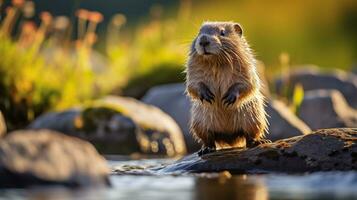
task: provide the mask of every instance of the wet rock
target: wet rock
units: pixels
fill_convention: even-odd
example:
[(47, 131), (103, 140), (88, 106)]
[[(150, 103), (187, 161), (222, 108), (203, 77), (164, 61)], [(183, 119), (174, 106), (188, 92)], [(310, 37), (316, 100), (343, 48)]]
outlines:
[(352, 73), (348, 73), (341, 71), (335, 71), (328, 73), (323, 73), (319, 71), (316, 67), (312, 67), (309, 70), (305, 68), (293, 71), (289, 76), (286, 76), (281, 79), (277, 80), (276, 84), (277, 92), (282, 94), (285, 89), (292, 91), (296, 84), (301, 84), (305, 91), (315, 90), (320, 89), (334, 89), (340, 91), (346, 99), (349, 104), (354, 108), (357, 108), (357, 75)]
[(185, 94), (185, 85), (182, 83), (175, 84), (170, 84), (158, 86), (151, 88), (145, 95), (142, 99), (143, 102), (153, 105), (159, 108), (172, 117), (177, 123), (180, 127), (184, 135), (187, 148), (189, 152), (193, 152), (199, 150), (200, 146), (193, 138), (189, 131), (189, 127), (188, 127), (190, 116), (190, 102), (189, 98)]
[(10, 133), (0, 142), (0, 187), (26, 187), (36, 185), (63, 185), (71, 187), (96, 186), (105, 186), (110, 184), (108, 179), (109, 169), (104, 158), (99, 155), (93, 146), (89, 143), (73, 137), (67, 136), (57, 132), (43, 129), (36, 131), (18, 131)]
[(0, 137), (1, 137), (5, 134), (7, 130), (5, 121), (1, 111), (0, 112)]
[(155, 170), (161, 173), (207, 172), (214, 172), (227, 170), (234, 174), (245, 173), (280, 172), (298, 173), (320, 171), (343, 170), (357, 170), (357, 129), (347, 128), (342, 129), (324, 129), (306, 135), (280, 140), (270, 144), (263, 144), (251, 149), (237, 149), (223, 150), (208, 154), (200, 157), (195, 153), (180, 160), (173, 164)]
[(268, 115), (269, 127), (269, 134), (267, 134), (267, 138), (274, 141), (300, 135), (307, 134), (311, 132), (310, 128), (294, 114), (290, 110), (283, 102), (276, 100), (271, 100), (268, 104), (266, 110)]
[(324, 128), (347, 127), (357, 127), (357, 110), (350, 107), (343, 96), (339, 91), (335, 90), (316, 90), (312, 91), (306, 92), (298, 113), (298, 116), (310, 127), (314, 130)]
[(131, 98), (117, 97), (112, 96), (99, 100), (84, 108), (76, 110), (71, 110), (58, 113), (50, 113), (43, 116), (34, 121), (29, 127), (33, 129), (46, 128), (59, 131), (88, 140), (94, 144), (100, 152), (112, 154), (126, 154), (139, 153), (168, 155), (170, 156), (184, 154), (186, 151), (185, 145), (181, 131), (173, 119), (156, 107), (147, 105)]

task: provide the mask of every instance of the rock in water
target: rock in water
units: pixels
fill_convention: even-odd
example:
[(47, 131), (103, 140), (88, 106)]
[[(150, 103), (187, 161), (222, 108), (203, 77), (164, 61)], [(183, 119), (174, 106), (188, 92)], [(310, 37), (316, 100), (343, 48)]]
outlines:
[(0, 137), (4, 136), (4, 134), (5, 134), (7, 130), (5, 121), (1, 111), (0, 112)]
[(90, 141), (95, 145), (100, 152), (110, 154), (125, 154), (138, 153), (164, 155), (172, 156), (186, 153), (186, 148), (181, 130), (172, 118), (157, 108), (143, 103), (132, 98), (110, 96), (106, 98), (96, 101), (84, 108), (56, 113), (49, 113), (42, 116), (35, 120), (28, 128), (37, 129), (45, 128), (58, 131)]
[(308, 66), (311, 69), (301, 69), (293, 71), (289, 76), (287, 75), (281, 79), (277, 80), (276, 84), (277, 92), (281, 94), (287, 87), (291, 92), (296, 84), (301, 84), (304, 90), (307, 91), (321, 89), (334, 89), (340, 91), (346, 99), (350, 106), (356, 109), (357, 107), (357, 75), (341, 71), (336, 71), (332, 73), (322, 73), (316, 68)]
[(273, 141), (280, 140), (278, 139), (283, 139), (295, 136), (307, 134), (311, 132), (310, 128), (301, 120), (293, 113), (291, 111), (284, 103), (278, 100), (269, 101), (267, 106), (266, 111), (268, 115), (269, 127), (267, 138)]
[(324, 129), (306, 135), (293, 137), (292, 138), (280, 140), (270, 144), (263, 144), (251, 149), (236, 149), (217, 151), (200, 157), (195, 153), (180, 160), (175, 163), (157, 170), (161, 173), (192, 172), (214, 172), (227, 170), (233, 173), (249, 173), (272, 172), (294, 172), (298, 173), (319, 171), (342, 170), (357, 170), (357, 129), (347, 128), (342, 129)]
[(10, 133), (4, 139), (0, 141), (0, 187), (26, 187), (34, 185), (63, 185), (71, 187), (94, 186), (105, 186), (109, 184), (108, 174), (109, 172), (105, 159), (97, 153), (96, 149), (89, 143), (80, 139), (68, 136), (48, 130), (43, 129), (36, 131), (18, 131)]
[(298, 112), (298, 116), (307, 124), (314, 130), (325, 128), (352, 127), (357, 127), (357, 110), (356, 110), (349, 106), (342, 94), (336, 90), (314, 90), (306, 93), (303, 100)]

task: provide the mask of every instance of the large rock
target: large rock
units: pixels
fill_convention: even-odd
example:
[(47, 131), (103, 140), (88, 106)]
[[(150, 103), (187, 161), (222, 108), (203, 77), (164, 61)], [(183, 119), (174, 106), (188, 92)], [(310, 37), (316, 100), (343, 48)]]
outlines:
[(185, 94), (185, 85), (182, 83), (178, 83), (176, 84), (170, 84), (159, 86), (154, 87), (149, 90), (142, 99), (142, 101), (148, 104), (154, 105), (154, 106), (158, 107), (173, 118), (177, 123), (180, 127), (184, 135), (187, 148), (190, 153), (197, 150), (201, 147), (193, 138), (189, 131), (189, 125), (188, 127), (190, 116), (190, 102), (189, 98)]
[(269, 133), (267, 136), (267, 138), (273, 141), (277, 140), (291, 137), (310, 133), (311, 129), (292, 112), (283, 102), (276, 100), (271, 100), (267, 106), (266, 111), (268, 115), (269, 129)]
[(94, 144), (100, 152), (106, 153), (127, 154), (138, 153), (167, 155), (171, 156), (184, 154), (186, 150), (182, 133), (180, 129), (173, 119), (156, 107), (144, 104), (132, 98), (118, 97), (111, 96), (97, 101), (82, 109), (72, 110), (56, 113), (49, 113), (35, 120), (29, 127), (33, 129), (46, 128), (59, 131), (88, 140)]
[(357, 110), (350, 107), (343, 96), (339, 91), (335, 90), (315, 90), (313, 91), (306, 92), (303, 100), (298, 112), (298, 116), (307, 124), (314, 130), (324, 128), (347, 127), (357, 127)]
[[(150, 91), (141, 99), (146, 103), (154, 105), (158, 107), (168, 114), (177, 122), (184, 133), (186, 143), (188, 147), (188, 151), (191, 152), (198, 150), (200, 147), (194, 140), (189, 132), (188, 126), (190, 117), (190, 100), (184, 95), (185, 89), (184, 84), (171, 84), (154, 87)], [(267, 138), (273, 141), (294, 136), (305, 134), (311, 131), (309, 127), (294, 115), (285, 104), (277, 100), (271, 100), (268, 104), (266, 109), (268, 116), (269, 124), (269, 134), (267, 134)]]
[(250, 173), (273, 172), (296, 172), (298, 173), (320, 171), (341, 170), (357, 170), (357, 129), (347, 129), (330, 129), (320, 130), (307, 135), (295, 137), (278, 141), (270, 144), (263, 144), (251, 149), (236, 149), (217, 151), (200, 157), (195, 153), (180, 160), (175, 163), (162, 168), (156, 169), (161, 173), (205, 172), (214, 172), (227, 170), (233, 173)]
[(1, 111), (0, 112), (0, 137), (1, 137), (5, 134), (7, 130), (5, 121)]
[(277, 80), (276, 87), (278, 93), (282, 94), (285, 89), (292, 91), (296, 84), (301, 84), (305, 91), (315, 90), (320, 89), (334, 89), (340, 91), (352, 107), (357, 108), (357, 75), (352, 73), (348, 73), (341, 71), (335, 71), (328, 73), (323, 73), (319, 71), (316, 67), (312, 67), (309, 70), (305, 68), (293, 71), (291, 74), (287, 75), (281, 79)]
[(0, 141), (0, 187), (26, 187), (34, 185), (49, 185), (58, 184), (71, 187), (80, 186), (105, 186), (110, 184), (108, 179), (109, 169), (104, 158), (99, 155), (94, 147), (88, 142), (72, 137), (48, 130), (43, 130), (34, 131), (18, 131), (10, 133)]

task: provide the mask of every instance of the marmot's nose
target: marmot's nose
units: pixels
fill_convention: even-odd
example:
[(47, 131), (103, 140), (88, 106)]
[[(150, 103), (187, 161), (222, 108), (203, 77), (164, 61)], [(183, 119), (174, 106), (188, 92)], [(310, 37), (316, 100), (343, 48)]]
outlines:
[(208, 40), (207, 36), (201, 36), (199, 43), (199, 45), (202, 45), (200, 46), (205, 47), (209, 45), (210, 43)]

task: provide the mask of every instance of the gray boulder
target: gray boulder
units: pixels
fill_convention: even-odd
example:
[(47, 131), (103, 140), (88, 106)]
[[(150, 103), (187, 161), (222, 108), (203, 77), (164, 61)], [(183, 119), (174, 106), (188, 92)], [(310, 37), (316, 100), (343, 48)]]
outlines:
[(266, 111), (268, 115), (269, 129), (269, 133), (267, 136), (267, 138), (273, 141), (280, 140), (278, 139), (283, 139), (295, 136), (307, 134), (311, 132), (311, 129), (293, 113), (290, 110), (283, 102), (276, 100), (271, 100), (267, 106)]
[(347, 129), (330, 129), (320, 130), (307, 135), (299, 136), (281, 140), (268, 144), (263, 144), (251, 149), (235, 149), (223, 150), (204, 155), (201, 157), (196, 153), (188, 156), (174, 163), (161, 168), (156, 168), (157, 172), (162, 173), (208, 172), (215, 172), (227, 170), (235, 174), (277, 172), (299, 173), (321, 171), (342, 171), (357, 170), (357, 129)]
[(7, 130), (5, 121), (1, 111), (0, 112), (0, 137), (4, 136)]
[(287, 75), (280, 79), (276, 80), (276, 88), (278, 93), (282, 94), (285, 89), (292, 91), (296, 84), (301, 84), (305, 91), (315, 90), (320, 89), (333, 89), (337, 90), (343, 94), (347, 101), (353, 108), (357, 108), (357, 75), (336, 70), (332, 72), (328, 73), (323, 73), (319, 71), (316, 67), (311, 67), (313, 68), (309, 70), (305, 68), (293, 71), (291, 74)]
[(306, 92), (298, 113), (298, 116), (310, 127), (314, 130), (324, 128), (347, 127), (357, 127), (357, 111), (349, 106), (344, 97), (339, 91), (335, 90), (317, 90), (313, 91)]
[(29, 128), (34, 129), (48, 129), (55, 130), (59, 132), (65, 133), (73, 135), (76, 135), (75, 119), (80, 116), (81, 112), (81, 109), (77, 108), (76, 109), (72, 109), (60, 112), (52, 112), (44, 114), (35, 119), (29, 126)]
[(174, 84), (169, 84), (160, 86), (156, 86), (150, 89), (141, 100), (146, 103), (152, 105), (156, 106), (169, 115), (175, 120), (184, 134), (185, 140), (187, 147), (188, 151), (191, 152), (198, 150), (200, 146), (193, 138), (189, 131), (189, 125), (188, 127), (190, 116), (190, 102), (189, 98), (185, 94), (185, 85), (182, 83), (178, 83)]
[(186, 149), (181, 130), (172, 118), (157, 108), (140, 102), (132, 98), (118, 97), (110, 96), (94, 102), (90, 105), (84, 108), (56, 113), (49, 113), (35, 120), (29, 127), (31, 129), (37, 129), (46, 128), (63, 132), (64, 133), (82, 138), (91, 142), (97, 147), (100, 152), (110, 154), (130, 154), (134, 153), (155, 154), (172, 156), (184, 154)]
[(0, 187), (26, 187), (36, 185), (62, 185), (72, 187), (97, 186), (105, 186), (109, 185), (109, 181), (108, 177), (109, 171), (106, 161), (103, 157), (99, 155), (95, 148), (89, 143), (79, 139), (48, 130), (43, 129), (36, 131), (27, 131), (23, 130), (10, 133), (0, 141)]

